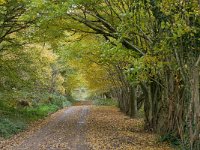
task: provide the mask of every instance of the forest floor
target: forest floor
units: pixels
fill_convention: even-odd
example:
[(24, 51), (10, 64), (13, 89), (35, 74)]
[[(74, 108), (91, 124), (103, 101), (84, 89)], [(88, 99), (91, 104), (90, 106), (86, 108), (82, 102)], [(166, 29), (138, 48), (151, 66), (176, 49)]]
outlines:
[(142, 119), (132, 119), (128, 117), (123, 115), (118, 109), (114, 107), (104, 106), (100, 106), (84, 105), (80, 104), (59, 111), (43, 120), (33, 123), (27, 131), (20, 133), (16, 135), (10, 139), (4, 140), (0, 139), (0, 149), (3, 150), (173, 150), (166, 144), (157, 142), (158, 138), (155, 134), (148, 133), (143, 130), (143, 123)]

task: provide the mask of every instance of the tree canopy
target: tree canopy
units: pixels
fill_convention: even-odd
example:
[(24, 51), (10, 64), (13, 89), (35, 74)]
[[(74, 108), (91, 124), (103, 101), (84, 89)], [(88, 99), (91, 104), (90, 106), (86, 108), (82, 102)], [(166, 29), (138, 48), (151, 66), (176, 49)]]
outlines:
[(1, 92), (9, 91), (12, 92), (25, 90), (30, 91), (57, 93), (65, 95), (70, 95), (73, 90), (78, 87), (85, 86), (91, 91), (91, 95), (103, 96), (117, 100), (121, 111), (132, 117), (136, 117), (140, 109), (144, 110), (145, 129), (176, 139), (183, 148), (199, 149), (200, 141), (199, 137), (200, 131), (200, 79), (199, 81), (200, 72), (200, 4), (198, 0), (144, 0), (140, 1), (136, 0), (70, 0), (66, 1), (60, 0), (36, 0), (0, 0), (0, 88)]

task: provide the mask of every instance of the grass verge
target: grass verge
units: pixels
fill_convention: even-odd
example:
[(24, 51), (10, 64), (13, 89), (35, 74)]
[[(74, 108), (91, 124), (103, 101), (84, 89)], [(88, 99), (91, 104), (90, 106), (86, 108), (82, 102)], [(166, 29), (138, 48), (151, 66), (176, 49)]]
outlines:
[[(4, 97), (0, 97), (0, 137), (6, 138), (10, 138), (13, 135), (26, 129), (28, 125), (32, 122), (37, 120), (42, 119), (55, 112), (58, 110), (68, 106), (71, 106), (72, 102), (68, 100), (69, 99), (63, 96), (52, 94), (48, 94), (50, 95), (45, 94), (40, 97), (40, 101), (36, 103), (33, 101), (30, 106), (22, 107), (24, 106), (18, 106), (17, 102), (11, 104), (5, 96)], [(39, 97), (41, 95), (38, 95), (38, 99)], [(3, 99), (5, 100), (3, 102), (2, 98)], [(14, 101), (13, 99), (12, 102)]]

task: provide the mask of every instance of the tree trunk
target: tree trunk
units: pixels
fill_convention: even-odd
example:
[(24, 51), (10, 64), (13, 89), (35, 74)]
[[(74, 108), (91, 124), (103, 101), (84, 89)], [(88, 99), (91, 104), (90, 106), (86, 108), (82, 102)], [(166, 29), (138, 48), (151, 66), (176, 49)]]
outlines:
[(133, 84), (130, 88), (130, 116), (134, 118), (137, 116), (137, 104), (136, 91), (134, 90), (136, 90), (134, 85)]
[(190, 131), (190, 146), (192, 150), (199, 149), (200, 147), (200, 136), (199, 138), (200, 132), (200, 104), (199, 83), (200, 85), (199, 78), (199, 70), (198, 66), (195, 66), (192, 71), (191, 76), (191, 101), (189, 111), (190, 116), (189, 114), (190, 127), (189, 125)]

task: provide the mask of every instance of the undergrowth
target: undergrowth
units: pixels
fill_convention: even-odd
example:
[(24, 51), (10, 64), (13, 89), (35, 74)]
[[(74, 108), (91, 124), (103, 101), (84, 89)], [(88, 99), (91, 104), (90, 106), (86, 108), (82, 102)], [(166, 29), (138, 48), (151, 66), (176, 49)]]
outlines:
[[(47, 94), (49, 93), (34, 95), (27, 95), (27, 93), (23, 94), (25, 95), (24, 97), (21, 93), (17, 95), (16, 93), (8, 95), (10, 94), (4, 93), (0, 93), (0, 137), (7, 138), (8, 138), (17, 133), (24, 130), (31, 122), (41, 119), (49, 115), (50, 114), (55, 112), (60, 109), (64, 107), (70, 106), (72, 104), (73, 100), (71, 97), (70, 100), (66, 97), (61, 95), (53, 94)], [(30, 106), (19, 106), (18, 104), (20, 99), (21, 99), (30, 103)]]
[(93, 104), (99, 106), (118, 106), (118, 104), (117, 100), (109, 99), (95, 99), (94, 101), (93, 99)]
[(170, 133), (163, 135), (159, 138), (158, 142), (166, 142), (171, 144), (171, 146), (178, 150), (187, 150), (191, 149), (189, 147), (189, 143), (188, 137), (190, 136), (186, 135), (185, 134), (185, 138), (188, 138), (184, 141), (188, 141), (188, 142), (183, 143), (180, 138), (181, 137), (179, 137), (171, 132)]

